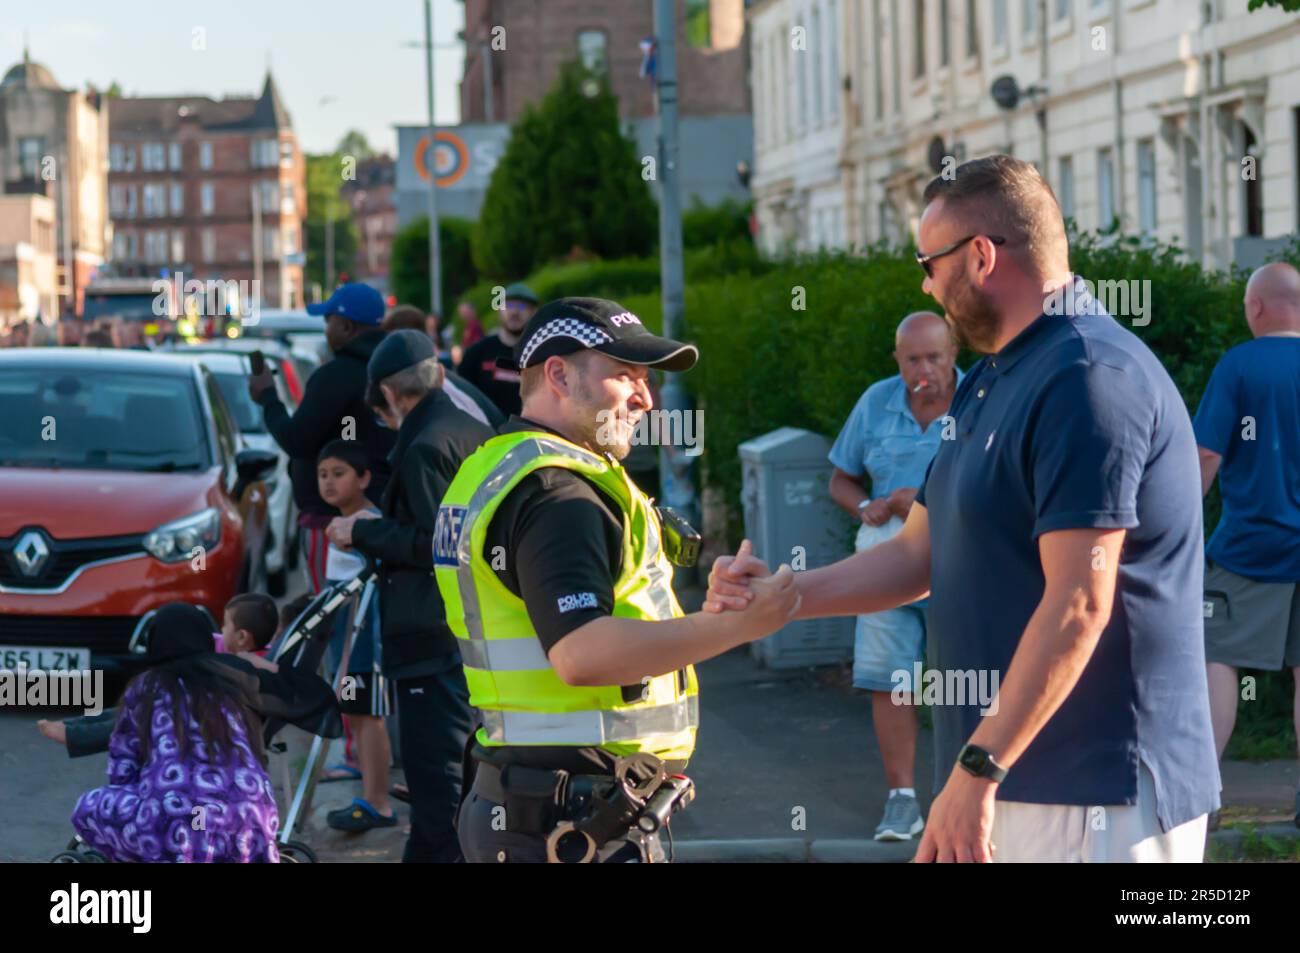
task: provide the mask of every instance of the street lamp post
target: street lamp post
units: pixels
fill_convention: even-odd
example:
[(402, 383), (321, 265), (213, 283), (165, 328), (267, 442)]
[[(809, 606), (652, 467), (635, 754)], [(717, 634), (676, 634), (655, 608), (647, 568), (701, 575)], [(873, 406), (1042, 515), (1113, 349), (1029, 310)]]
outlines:
[(428, 173), (429, 265), (430, 283), (430, 313), (439, 314), (441, 307), (441, 276), (437, 200), (437, 178), (434, 79), (434, 46), (432, 36), (432, 0), (425, 0), (425, 33), (428, 127), (428, 145), (425, 155), (425, 163)]

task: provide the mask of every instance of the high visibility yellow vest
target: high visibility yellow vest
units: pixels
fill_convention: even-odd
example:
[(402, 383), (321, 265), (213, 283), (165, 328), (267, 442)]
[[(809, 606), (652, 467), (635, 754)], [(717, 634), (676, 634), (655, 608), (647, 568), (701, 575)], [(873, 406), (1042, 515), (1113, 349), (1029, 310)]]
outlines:
[(476, 738), (483, 746), (532, 745), (599, 747), (619, 756), (645, 750), (665, 760), (686, 761), (693, 751), (698, 723), (698, 685), (693, 667), (647, 679), (639, 686), (570, 686), (551, 667), (522, 600), (503, 585), (491, 564), (515, 555), (484, 553), (488, 527), (498, 507), (514, 487), (529, 474), (545, 467), (560, 467), (585, 476), (618, 504), (623, 516), (623, 553), (621, 574), (614, 584), (614, 617), (662, 621), (684, 615), (671, 588), (672, 568), (662, 550), (660, 520), (652, 505), (619, 464), (548, 432), (521, 432), (494, 436), (463, 463), (441, 501), (434, 540), (435, 576), (446, 607), (448, 623), (458, 642), (472, 705), (480, 711), (484, 723)]

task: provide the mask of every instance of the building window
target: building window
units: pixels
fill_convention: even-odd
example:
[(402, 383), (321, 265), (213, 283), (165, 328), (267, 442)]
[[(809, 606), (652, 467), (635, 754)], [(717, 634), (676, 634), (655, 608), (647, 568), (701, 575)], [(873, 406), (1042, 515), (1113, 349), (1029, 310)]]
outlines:
[(841, 80), (839, 74), (839, 64), (838, 60), (840, 29), (839, 21), (838, 0), (830, 0), (827, 27), (827, 56), (830, 67), (830, 76), (829, 113), (832, 118), (839, 116)]
[(1143, 234), (1152, 235), (1157, 229), (1157, 191), (1155, 146), (1153, 138), (1137, 141), (1137, 170), (1139, 229)]
[(1057, 197), (1063, 218), (1074, 218), (1076, 214), (1075, 208), (1074, 177), (1072, 161), (1071, 157), (1066, 156), (1058, 159), (1058, 172)]
[(35, 179), (40, 177), (42, 158), (45, 150), (43, 137), (24, 137), (19, 139), (19, 159), (22, 178)]
[(211, 228), (204, 228), (201, 233), (201, 251), (204, 262), (210, 262), (214, 261), (216, 257), (215, 244), (215, 231)]
[(283, 168), (292, 168), (294, 157), (294, 147), (292, 142), (288, 140), (280, 141), (279, 147), (280, 155), (280, 166)]
[(167, 213), (167, 187), (161, 183), (151, 183), (143, 185), (143, 217), (164, 217)]
[(1243, 159), (1249, 157), (1252, 161), (1248, 164), (1242, 162), (1237, 165), (1244, 172), (1252, 169), (1254, 174), (1244, 178), (1242, 195), (1244, 235), (1253, 236), (1264, 236), (1263, 207), (1261, 172), (1257, 142), (1253, 133), (1245, 123), (1239, 121)]
[(966, 7), (966, 56), (972, 58), (977, 56), (979, 51), (978, 40), (977, 0), (967, 0)]
[(121, 143), (115, 143), (110, 145), (109, 155), (110, 167), (110, 171), (121, 171), (123, 167), (123, 149)]
[(278, 210), (279, 198), (279, 188), (277, 182), (266, 180), (251, 183), (250, 200), (253, 204), (252, 207), (262, 215), (276, 214)]
[(144, 238), (144, 260), (149, 263), (165, 263), (167, 258), (167, 231), (146, 231)]
[(993, 48), (1005, 48), (1008, 44), (1009, 22), (1008, 0), (993, 0)]
[(1038, 12), (1039, 0), (1022, 0), (1022, 33), (1027, 40), (1033, 39), (1036, 35), (1038, 30)]
[(1098, 230), (1105, 231), (1111, 227), (1115, 218), (1114, 191), (1114, 177), (1113, 156), (1110, 148), (1098, 150), (1097, 155), (1098, 218), (1097, 223)]
[(273, 167), (277, 164), (278, 158), (277, 139), (257, 139), (250, 141), (250, 163), (253, 168), (266, 168)]
[(272, 228), (263, 229), (263, 255), (268, 258), (275, 258), (279, 256), (280, 252), (280, 234), (278, 229)]
[(873, 0), (873, 57), (874, 99), (874, 114), (877, 119), (883, 118), (884, 102), (884, 77), (882, 65), (884, 24), (881, 6), (882, 0)]
[(166, 171), (166, 151), (163, 143), (145, 143), (142, 147), (141, 165), (143, 171)]
[(607, 72), (607, 39), (604, 31), (596, 30), (585, 30), (578, 33), (577, 41), (579, 57), (584, 67), (591, 72), (600, 73)]
[(698, 49), (705, 49), (711, 47), (711, 28), (709, 16), (711, 0), (684, 0), (684, 30), (687, 47)]
[(1072, 13), (1072, 0), (1054, 0), (1053, 7), (1054, 21), (1062, 21), (1068, 19)]
[(950, 8), (949, 0), (939, 0), (940, 40), (940, 66), (948, 66), (951, 60), (950, 37)]
[(206, 182), (201, 184), (201, 211), (203, 215), (208, 216), (212, 215), (214, 211), (214, 188), (211, 182)]
[(820, 124), (823, 118), (823, 63), (821, 53), (824, 41), (821, 22), (821, 12), (819, 6), (814, 6), (811, 12), (810, 39), (811, 50), (800, 58), (803, 66), (811, 75), (812, 103), (812, 116), (814, 123)]
[(114, 185), (110, 187), (110, 214), (118, 218), (124, 214), (126, 205), (125, 190), (123, 186), (119, 185)]
[(118, 231), (114, 234), (112, 250), (113, 258), (119, 261), (124, 260), (127, 256), (127, 236), (125, 232)]
[(123, 145), (124, 157), (123, 171), (132, 172), (136, 170), (136, 153), (134, 145), (130, 144)]
[(211, 142), (204, 141), (200, 145), (200, 169), (211, 169), (213, 161), (213, 151)]
[(171, 259), (173, 263), (180, 263), (185, 261), (185, 249), (184, 232), (181, 230), (173, 230), (171, 238)]
[(925, 52), (925, 0), (913, 0), (913, 77), (918, 80), (926, 75)]
[(184, 205), (183, 185), (180, 183), (172, 183), (170, 187), (170, 197), (171, 215), (178, 216), (183, 215)]
[(126, 217), (133, 218), (137, 216), (137, 190), (135, 186), (126, 186)]
[(168, 150), (169, 152), (169, 166), (171, 171), (176, 171), (182, 169), (182, 149), (180, 143), (174, 142), (169, 144)]

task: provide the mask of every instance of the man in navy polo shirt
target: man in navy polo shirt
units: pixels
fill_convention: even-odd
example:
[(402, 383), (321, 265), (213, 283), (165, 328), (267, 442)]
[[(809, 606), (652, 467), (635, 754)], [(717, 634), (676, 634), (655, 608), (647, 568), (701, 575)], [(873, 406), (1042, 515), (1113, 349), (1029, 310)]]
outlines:
[[(959, 338), (986, 356), (969, 371), (954, 396), (955, 439), (943, 441), (900, 535), (827, 568), (797, 574), (803, 618), (880, 611), (930, 594), (931, 669), (943, 680), (942, 704), (934, 710), (936, 767), (948, 777), (934, 803), (916, 859), (920, 861), (1200, 861), (1208, 813), (1218, 807), (1219, 784), (1204, 671), (1200, 486), (1192, 424), (1175, 386), (1151, 351), (1100, 309), (1071, 271), (1060, 206), (1033, 166), (1005, 155), (965, 162), (952, 179), (936, 178), (925, 190), (918, 259), (927, 272), (923, 287), (942, 305)], [(761, 571), (755, 560), (721, 558), (711, 574), (707, 607), (716, 612), (745, 604), (744, 575)], [(977, 690), (997, 679), (995, 704)]]
[[(1297, 677), (1295, 720), (1300, 727), (1300, 274), (1288, 263), (1272, 263), (1255, 271), (1247, 284), (1243, 303), (1253, 339), (1229, 350), (1215, 367), (1198, 409), (1194, 425), (1199, 448), (1203, 489), (1207, 491), (1218, 475), (1223, 503), (1222, 517), (1206, 549), (1205, 626), (1210, 698), (1218, 753), (1221, 757), (1234, 728), (1240, 690), (1238, 667), (1275, 671), (1290, 666)], [(1296, 823), (1300, 825), (1300, 790), (1296, 796)]]

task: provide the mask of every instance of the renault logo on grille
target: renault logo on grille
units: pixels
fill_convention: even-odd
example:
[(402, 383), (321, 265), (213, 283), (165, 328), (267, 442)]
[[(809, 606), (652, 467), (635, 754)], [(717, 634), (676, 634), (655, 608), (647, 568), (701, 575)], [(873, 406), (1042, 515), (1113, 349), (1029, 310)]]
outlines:
[(44, 567), (50, 554), (49, 548), (41, 534), (35, 531), (29, 531), (18, 540), (14, 548), (14, 556), (20, 570), (26, 577), (36, 577)]

